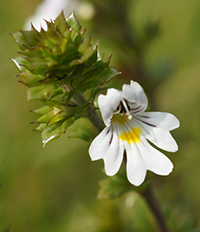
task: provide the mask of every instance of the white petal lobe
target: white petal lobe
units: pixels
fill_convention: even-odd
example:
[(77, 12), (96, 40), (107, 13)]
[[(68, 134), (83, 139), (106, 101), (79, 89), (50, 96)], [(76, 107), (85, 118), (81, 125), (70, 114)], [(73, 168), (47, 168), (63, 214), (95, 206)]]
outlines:
[(159, 175), (167, 175), (172, 171), (173, 167), (173, 165), (171, 161), (163, 154), (157, 150), (147, 143), (144, 139), (142, 143), (138, 143), (138, 146), (144, 159), (147, 166), (147, 169)]
[(106, 126), (108, 126), (110, 123), (110, 119), (112, 116), (114, 111), (115, 111), (119, 104), (121, 100), (122, 96), (122, 92), (112, 88), (107, 91), (107, 95), (99, 95), (98, 99), (98, 103), (103, 119)]
[(93, 161), (96, 160), (103, 158), (104, 158), (105, 153), (109, 147), (109, 143), (111, 139), (111, 133), (109, 133), (110, 129), (111, 128), (107, 127), (94, 139), (89, 148), (89, 154), (91, 158)]
[(142, 119), (148, 123), (155, 125), (157, 127), (161, 128), (161, 129), (170, 131), (175, 129), (179, 127), (180, 125), (180, 123), (178, 119), (172, 114), (164, 112), (143, 112), (142, 114), (140, 113)]
[(138, 186), (142, 184), (145, 178), (147, 169), (146, 164), (144, 161), (143, 157), (142, 157), (139, 149), (138, 149), (137, 145), (133, 143), (130, 145), (127, 143), (125, 144), (127, 156), (127, 177), (130, 183), (131, 183), (136, 186)]
[(171, 135), (170, 132), (156, 127), (146, 124), (138, 120), (134, 119), (133, 120), (131, 120), (135, 122), (131, 122), (132, 124), (134, 123), (138, 124), (139, 127), (142, 128), (142, 135), (151, 142), (155, 144), (158, 147), (164, 150), (171, 152), (175, 152), (178, 150), (178, 146), (176, 142)]
[(123, 97), (131, 103), (131, 102), (135, 102), (138, 105), (142, 105), (142, 109), (145, 110), (147, 108), (148, 104), (148, 100), (145, 93), (143, 89), (137, 82), (131, 81), (131, 85), (123, 85), (122, 89), (123, 95)]
[(105, 171), (108, 176), (112, 176), (116, 174), (118, 171), (121, 165), (123, 159), (123, 155), (124, 151), (123, 144), (119, 142), (117, 134), (114, 131), (112, 141), (109, 145), (109, 147), (106, 152), (104, 158), (105, 167)]

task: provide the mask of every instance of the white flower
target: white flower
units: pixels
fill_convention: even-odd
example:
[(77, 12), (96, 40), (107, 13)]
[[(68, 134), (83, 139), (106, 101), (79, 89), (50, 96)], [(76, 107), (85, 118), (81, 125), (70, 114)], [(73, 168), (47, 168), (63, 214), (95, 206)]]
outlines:
[(179, 127), (180, 124), (178, 119), (173, 115), (169, 113), (159, 112), (145, 112), (148, 105), (148, 100), (141, 86), (137, 82), (131, 81), (130, 85), (123, 84), (122, 91), (117, 90), (112, 88), (107, 90), (107, 95), (100, 95), (98, 99), (99, 108), (106, 126), (103, 130), (93, 141), (89, 149), (89, 153), (92, 160), (103, 159), (105, 164), (105, 171), (108, 176), (112, 176), (117, 173), (122, 163), (124, 156), (124, 151), (126, 151), (126, 167), (128, 180), (134, 185), (139, 186), (144, 181), (147, 170), (149, 170), (159, 175), (167, 175), (173, 170), (173, 164), (164, 154), (157, 150), (148, 143), (149, 141), (162, 149), (167, 151), (174, 152), (178, 150), (177, 144), (171, 135), (169, 131)]

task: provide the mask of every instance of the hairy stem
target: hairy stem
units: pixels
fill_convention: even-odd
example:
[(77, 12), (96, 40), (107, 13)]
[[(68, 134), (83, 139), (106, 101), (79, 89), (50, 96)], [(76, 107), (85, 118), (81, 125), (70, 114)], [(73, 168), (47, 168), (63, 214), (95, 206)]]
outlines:
[(169, 231), (166, 224), (160, 208), (153, 191), (153, 189), (151, 185), (147, 187), (143, 193), (143, 197), (144, 197), (146, 201), (154, 215), (160, 229), (160, 232), (169, 232)]

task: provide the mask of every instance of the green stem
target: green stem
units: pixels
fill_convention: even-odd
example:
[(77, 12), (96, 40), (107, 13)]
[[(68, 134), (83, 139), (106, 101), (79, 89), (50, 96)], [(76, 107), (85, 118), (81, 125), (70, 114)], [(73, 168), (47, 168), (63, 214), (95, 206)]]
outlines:
[[(102, 120), (94, 107), (93, 103), (92, 105), (88, 104), (87, 111), (88, 118), (92, 124), (96, 127), (99, 132), (102, 131), (105, 126)], [(87, 101), (86, 100), (83, 94), (75, 94), (74, 97), (73, 97), (77, 104), (81, 106), (85, 104), (86, 104)]]
[(154, 215), (160, 229), (160, 232), (169, 232), (169, 231), (166, 224), (165, 220), (162, 214), (161, 210), (154, 194), (152, 186), (148, 186), (142, 194)]

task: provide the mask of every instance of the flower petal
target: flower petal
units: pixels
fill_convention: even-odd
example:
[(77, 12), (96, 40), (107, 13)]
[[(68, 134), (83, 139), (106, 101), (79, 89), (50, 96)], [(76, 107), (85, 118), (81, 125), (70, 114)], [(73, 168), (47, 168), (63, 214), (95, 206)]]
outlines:
[(89, 148), (89, 154), (92, 160), (92, 161), (97, 160), (103, 158), (104, 158), (107, 149), (108, 149), (112, 134), (110, 132), (111, 127), (105, 127), (102, 132), (93, 140)]
[(124, 150), (123, 143), (119, 141), (117, 131), (115, 127), (114, 129), (112, 125), (111, 127), (107, 127), (95, 138), (90, 146), (89, 151), (90, 156), (92, 160), (94, 160), (103, 159), (105, 164), (105, 171), (107, 175), (111, 176), (115, 175), (118, 171), (122, 163)]
[(140, 119), (133, 118), (129, 123), (133, 125), (138, 124), (138, 128), (139, 126), (142, 130), (142, 135), (146, 138), (151, 142), (153, 143), (158, 147), (164, 150), (171, 152), (175, 152), (178, 150), (178, 146), (176, 142), (171, 135), (170, 132), (156, 127), (156, 126), (150, 124), (146, 124), (145, 122), (138, 120)]
[(131, 105), (131, 108), (135, 108), (140, 107), (140, 112), (142, 109), (142, 111), (146, 110), (146, 109), (148, 105), (148, 100), (146, 94), (145, 94), (143, 89), (137, 82), (131, 81), (131, 84), (129, 85), (124, 84), (122, 88), (123, 96), (129, 103), (133, 103), (135, 104)]
[(147, 169), (159, 175), (167, 175), (172, 171), (173, 167), (173, 165), (171, 161), (162, 153), (154, 148), (153, 148), (144, 138), (142, 142), (137, 144), (139, 149), (142, 156), (145, 161)]
[(142, 120), (150, 124), (155, 125), (155, 126), (160, 128), (164, 130), (170, 131), (175, 129), (179, 127), (180, 125), (180, 123), (178, 119), (172, 114), (164, 112), (142, 112), (144, 113), (140, 113), (136, 116), (138, 117)]
[(118, 136), (116, 129), (114, 129), (113, 132), (113, 136), (112, 141), (109, 145), (109, 147), (106, 151), (104, 158), (105, 167), (105, 171), (108, 176), (112, 176), (116, 174), (118, 172), (123, 160), (124, 148), (122, 141), (119, 141)]
[(178, 150), (178, 146), (176, 142), (172, 136), (171, 136), (170, 132), (162, 130), (158, 128), (153, 128), (150, 133), (146, 135), (146, 138), (153, 143), (158, 147), (164, 150), (171, 152), (176, 152)]
[(114, 111), (115, 111), (119, 104), (122, 98), (122, 92), (118, 90), (111, 88), (110, 90), (109, 88), (106, 95), (99, 95), (98, 99), (98, 103), (103, 119), (106, 126), (108, 126), (110, 123), (110, 119), (112, 116)]
[(125, 142), (125, 147), (127, 155), (127, 177), (130, 183), (131, 183), (136, 186), (137, 186), (141, 185), (145, 178), (147, 169), (146, 164), (144, 161), (143, 157), (140, 152), (137, 145), (140, 143), (134, 144), (136, 143), (127, 144), (129, 143)]

